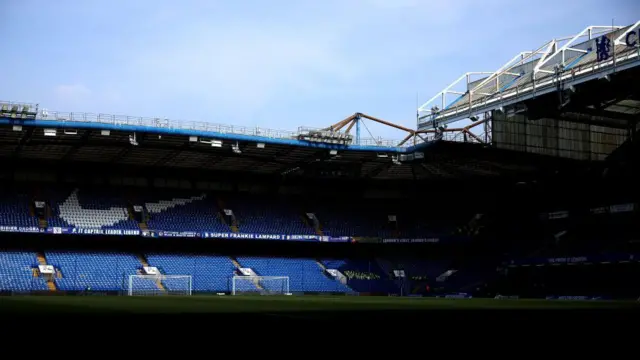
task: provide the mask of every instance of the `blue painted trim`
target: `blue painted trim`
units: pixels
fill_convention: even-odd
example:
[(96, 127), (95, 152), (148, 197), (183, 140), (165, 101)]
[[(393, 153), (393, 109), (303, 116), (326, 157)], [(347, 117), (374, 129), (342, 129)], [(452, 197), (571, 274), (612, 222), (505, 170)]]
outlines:
[(518, 79), (522, 78), (523, 75), (520, 75), (516, 77), (509, 82), (507, 84), (500, 88), (499, 92), (502, 92), (512, 86)]
[(563, 68), (565, 69), (563, 70), (568, 70), (575, 66), (581, 59), (590, 53), (590, 51), (586, 52), (588, 53), (583, 53), (583, 54), (579, 56)]
[[(456, 103), (466, 95), (468, 94), (464, 94), (462, 95), (461, 95), (453, 101), (444, 107), (443, 111), (448, 109), (453, 105)], [(437, 114), (432, 114), (434, 115), (429, 115), (427, 116), (431, 116), (431, 121), (432, 121), (436, 120), (438, 116)]]
[(237, 134), (229, 134), (213, 132), (182, 129), (172, 129), (143, 126), (123, 125), (117, 125), (92, 122), (71, 122), (61, 121), (39, 120), (11, 119), (13, 118), (0, 118), (0, 124), (31, 126), (46, 128), (94, 129), (161, 134), (165, 134), (206, 137), (222, 140), (241, 141), (258, 142), (270, 144), (297, 146), (322, 149), (348, 150), (359, 151), (397, 153), (405, 153), (412, 152), (417, 147), (422, 148), (425, 144), (405, 148), (399, 147), (384, 147), (360, 145), (342, 145), (308, 142), (295, 139), (283, 139)]
[(467, 93), (461, 95), (456, 99), (452, 102), (445, 106), (446, 107), (442, 110), (446, 110), (448, 109), (453, 105), (459, 101), (461, 99), (467, 95)]

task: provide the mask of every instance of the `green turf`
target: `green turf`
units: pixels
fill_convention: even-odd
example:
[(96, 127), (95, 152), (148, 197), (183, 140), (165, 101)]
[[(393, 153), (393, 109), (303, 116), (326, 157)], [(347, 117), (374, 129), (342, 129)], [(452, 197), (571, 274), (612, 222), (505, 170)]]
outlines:
[(245, 296), (136, 297), (97, 296), (14, 296), (0, 298), (0, 312), (22, 313), (47, 312), (120, 313), (278, 313), (305, 312), (338, 312), (392, 310), (418, 311), (429, 310), (502, 309), (640, 309), (639, 303), (631, 301), (572, 301), (520, 300), (470, 299), (404, 298), (386, 297), (272, 296)]

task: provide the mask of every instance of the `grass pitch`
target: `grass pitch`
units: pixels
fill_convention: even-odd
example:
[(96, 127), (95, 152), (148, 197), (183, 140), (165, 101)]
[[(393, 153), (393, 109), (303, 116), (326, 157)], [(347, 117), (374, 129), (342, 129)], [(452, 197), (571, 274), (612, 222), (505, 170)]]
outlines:
[(198, 295), (187, 297), (170, 296), (146, 297), (104, 296), (13, 296), (0, 298), (0, 313), (22, 314), (45, 313), (78, 313), (89, 314), (93, 313), (130, 314), (237, 314), (256, 315), (315, 314), (318, 318), (330, 314), (342, 314), (388, 312), (408, 312), (415, 313), (436, 310), (542, 310), (550, 309), (569, 310), (596, 310), (600, 309), (623, 310), (640, 310), (640, 303), (632, 301), (608, 301), (526, 300), (413, 298), (383, 297), (307, 296), (203, 296)]

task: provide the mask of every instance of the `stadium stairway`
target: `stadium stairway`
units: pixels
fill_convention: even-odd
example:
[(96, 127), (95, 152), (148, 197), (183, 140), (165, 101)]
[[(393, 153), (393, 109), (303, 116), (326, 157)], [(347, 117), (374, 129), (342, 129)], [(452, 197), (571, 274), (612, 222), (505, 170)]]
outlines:
[(131, 220), (134, 220), (133, 205), (129, 204), (127, 207), (127, 212), (129, 216), (130, 221)]
[[(316, 263), (320, 268), (322, 273), (326, 276), (328, 276), (327, 266), (323, 263), (321, 259), (314, 259)], [(347, 278), (341, 273), (340, 272), (336, 278), (332, 278), (346, 286), (347, 286)]]
[(231, 261), (234, 265), (237, 268), (235, 269), (239, 269), (241, 266), (241, 265), (237, 260), (237, 259), (233, 257), (229, 257)]
[[(141, 254), (138, 254), (138, 258), (143, 267), (147, 267), (151, 266), (148, 261), (145, 255)], [(166, 289), (164, 285), (161, 280), (157, 280), (156, 283), (156, 287), (157, 285), (158, 289), (164, 292)]]
[[(147, 213), (145, 212), (143, 217), (141, 221), (137, 223), (141, 231), (146, 231), (149, 229), (146, 220), (147, 222)], [(127, 207), (127, 211), (130, 220), (135, 220), (133, 205), (129, 204)]]
[(29, 212), (29, 216), (33, 218), (34, 217), (38, 217), (38, 226), (40, 229), (44, 229), (48, 227), (48, 222), (46, 219), (50, 214), (50, 210), (48, 204), (45, 204), (45, 215), (44, 219), (37, 216), (36, 214), (35, 203), (35, 199), (39, 199), (39, 192), (37, 188), (36, 191), (32, 194), (32, 198), (33, 200), (29, 202), (29, 207), (28, 205)]
[(322, 224), (321, 224), (319, 219), (316, 217), (313, 225), (316, 235), (320, 236), (324, 236), (324, 233), (322, 229)]
[(224, 209), (226, 209), (226, 205), (222, 199), (218, 198), (217, 201), (218, 209), (217, 213), (218, 217), (222, 223), (228, 226), (232, 232), (237, 233), (239, 232), (238, 224), (237, 224), (234, 219), (234, 223), (230, 224), (227, 221), (225, 216), (224, 215)]
[[(41, 265), (48, 265), (46, 259), (45, 254), (42, 252), (37, 252), (36, 255), (37, 260), (40, 266)], [(56, 291), (57, 289), (55, 282), (54, 283), (53, 277), (49, 277), (46, 281), (48, 290), (51, 291)], [(38, 270), (37, 274), (40, 275)]]
[[(230, 256), (229, 258), (239, 272), (239, 270), (242, 266), (243, 267), (237, 259), (238, 258), (232, 257)], [(253, 282), (253, 283), (258, 290), (264, 290), (264, 289), (260, 283), (259, 280), (255, 279)]]
[(315, 261), (324, 273), (325, 272), (327, 271), (327, 267), (324, 265), (320, 259), (315, 259)]
[(48, 220), (47, 220), (51, 215), (51, 211), (50, 207), (48, 203), (45, 203), (45, 210), (44, 218), (39, 218), (38, 221), (40, 230), (41, 229), (46, 229), (48, 226)]
[(303, 223), (307, 228), (313, 228), (315, 234), (319, 236), (323, 236), (324, 234), (323, 229), (322, 231), (322, 226), (316, 216), (313, 220), (309, 219), (306, 212), (301, 210), (301, 215)]

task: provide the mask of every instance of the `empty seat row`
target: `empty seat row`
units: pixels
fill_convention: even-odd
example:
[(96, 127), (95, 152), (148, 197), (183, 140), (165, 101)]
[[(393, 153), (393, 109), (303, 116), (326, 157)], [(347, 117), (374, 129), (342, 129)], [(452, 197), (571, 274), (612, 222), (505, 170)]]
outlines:
[[(144, 256), (126, 253), (93, 253), (53, 251), (45, 253), (47, 263), (55, 268), (57, 273), (53, 280), (58, 290), (69, 291), (91, 290), (96, 291), (127, 291), (131, 285), (138, 291), (186, 290), (188, 284), (194, 292), (230, 292), (233, 288), (232, 278), (241, 274), (237, 266), (252, 269), (256, 275), (263, 277), (262, 281), (236, 281), (236, 291), (270, 291), (283, 292), (287, 289), (291, 292), (337, 293), (358, 292), (397, 292), (397, 288), (387, 273), (374, 261), (323, 260), (264, 257), (239, 257), (235, 261), (226, 256), (213, 255), (163, 254), (148, 254)], [(23, 291), (47, 289), (46, 278), (34, 276), (34, 270), (39, 264), (35, 253), (23, 252), (0, 252), (0, 290)], [(190, 284), (185, 283), (185, 278), (167, 279), (160, 282), (130, 275), (140, 275), (145, 264), (158, 268), (162, 275), (189, 275)], [(334, 269), (343, 273), (345, 281), (332, 275), (326, 269)]]
[[(397, 238), (423, 238), (451, 234), (457, 228), (456, 221), (460, 220), (462, 225), (469, 220), (467, 216), (453, 220), (446, 216), (435, 219), (401, 210), (395, 210), (384, 202), (361, 202), (346, 201), (327, 204), (322, 202), (306, 205), (300, 203), (301, 199), (286, 198), (273, 196), (237, 194), (224, 196), (224, 201), (216, 194), (197, 193), (193, 191), (174, 191), (140, 190), (135, 192), (110, 188), (78, 188), (61, 186), (48, 188), (37, 195), (15, 194), (6, 193), (0, 200), (0, 225), (11, 226), (37, 226), (39, 222), (31, 203), (36, 198), (48, 204), (44, 215), (49, 227), (66, 227), (132, 230), (140, 230), (140, 223), (146, 223), (146, 228), (161, 231), (190, 232), (225, 232), (238, 231), (242, 233), (300, 235), (312, 235), (321, 233), (331, 236), (355, 236)], [(142, 206), (144, 215), (137, 217), (133, 210), (134, 206)], [(396, 223), (388, 221), (391, 214), (396, 216)], [(315, 219), (309, 219), (306, 213), (314, 213)], [(229, 209), (233, 216), (224, 216)]]

